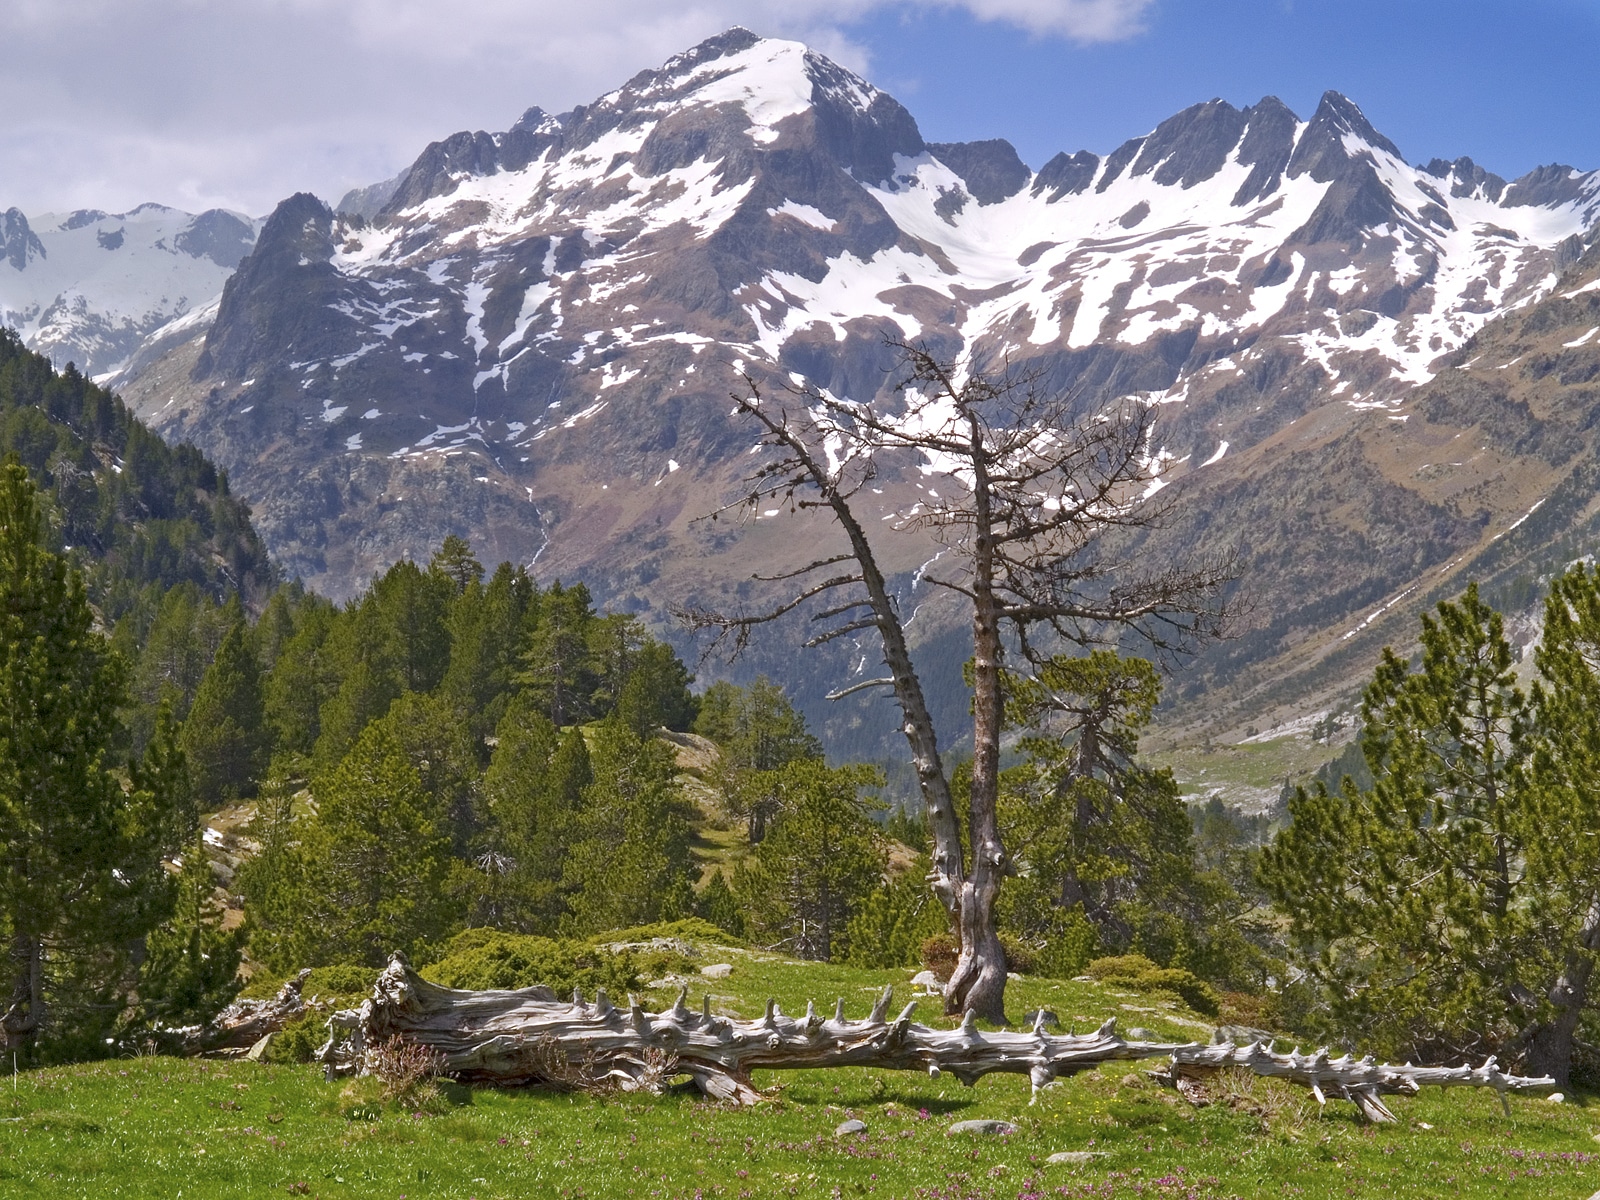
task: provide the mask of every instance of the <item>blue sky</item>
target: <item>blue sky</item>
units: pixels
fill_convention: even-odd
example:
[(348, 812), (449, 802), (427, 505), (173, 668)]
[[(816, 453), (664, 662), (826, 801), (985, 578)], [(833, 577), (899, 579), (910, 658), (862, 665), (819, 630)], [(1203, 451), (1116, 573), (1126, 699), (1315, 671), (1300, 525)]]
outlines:
[(1412, 161), (1466, 154), (1509, 178), (1548, 161), (1600, 169), (1600, 0), (755, 0), (84, 0), (0, 0), (0, 113), (0, 205), (33, 214), (91, 206), (119, 212), (151, 199), (197, 211), (216, 204), (260, 215), (297, 189), (331, 198), (404, 169), (427, 143), (461, 129), (504, 129), (531, 103), (557, 112), (592, 99), (730, 24), (807, 41), (901, 98), (932, 141), (1006, 136), (1035, 168), (1059, 149), (1107, 151), (1185, 107), (1218, 96), (1241, 106), (1275, 93), (1305, 118), (1327, 88), (1349, 94)]
[(1600, 0), (1161, 0), (1145, 14), (1146, 31), (1121, 41), (1080, 45), (1059, 37), (1042, 37), (960, 12), (881, 12), (850, 31), (871, 49), (874, 80), (909, 106), (930, 141), (1006, 136), (1035, 169), (1057, 150), (1109, 150), (1189, 105), (1218, 96), (1240, 107), (1275, 94), (1304, 118), (1311, 115), (1325, 89), (1349, 95), (1412, 162), (1465, 154), (1508, 178), (1550, 161), (1591, 169), (1600, 167)]

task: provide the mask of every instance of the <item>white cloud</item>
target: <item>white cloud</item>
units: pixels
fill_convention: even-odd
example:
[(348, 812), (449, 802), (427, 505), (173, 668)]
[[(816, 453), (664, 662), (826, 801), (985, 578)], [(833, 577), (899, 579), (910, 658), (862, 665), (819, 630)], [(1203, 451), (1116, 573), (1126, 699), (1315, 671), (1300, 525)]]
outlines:
[(1134, 35), (1153, 0), (697, 0), (681, 4), (639, 0), (9, 0), (0, 6), (0, 44), (6, 47), (6, 70), (0, 74), (0, 160), (8, 164), (0, 188), (0, 209), (15, 204), (29, 212), (91, 205), (120, 210), (150, 198), (191, 208), (220, 204), (260, 214), (293, 190), (310, 189), (332, 200), (346, 188), (384, 177), (408, 163), (426, 142), (463, 128), (505, 129), (531, 103), (556, 111), (582, 103), (729, 25), (743, 24), (764, 34), (802, 38), (853, 69), (869, 71), (870, 53), (851, 35), (851, 24), (884, 9), (958, 9), (1037, 34), (1094, 43)]

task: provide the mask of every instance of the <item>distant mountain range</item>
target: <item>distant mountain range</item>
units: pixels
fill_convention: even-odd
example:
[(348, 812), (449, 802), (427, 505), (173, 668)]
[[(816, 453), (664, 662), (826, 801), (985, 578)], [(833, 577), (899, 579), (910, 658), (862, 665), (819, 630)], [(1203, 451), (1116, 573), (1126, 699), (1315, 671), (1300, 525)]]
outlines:
[[(586, 578), (623, 605), (660, 617), (669, 604), (730, 594), (755, 568), (793, 559), (826, 531), (789, 517), (710, 526), (695, 519), (735, 493), (756, 436), (727, 412), (737, 372), (805, 380), (856, 400), (886, 399), (894, 379), (885, 334), (923, 340), (940, 351), (1036, 367), (1089, 406), (1131, 393), (1160, 408), (1151, 456), (1183, 500), (1180, 522), (1146, 549), (1233, 548), (1258, 602), (1245, 637), (1212, 651), (1192, 678), (1247, 709), (1347, 692), (1358, 649), (1471, 564), (1569, 475), (1600, 402), (1586, 391), (1600, 348), (1580, 327), (1600, 306), (1592, 244), (1600, 217), (1600, 173), (1547, 166), (1509, 183), (1466, 159), (1411, 166), (1348, 99), (1330, 92), (1307, 121), (1271, 97), (1242, 110), (1218, 100), (1190, 108), (1108, 154), (1060, 154), (1033, 171), (1006, 142), (928, 143), (896, 100), (806, 47), (731, 29), (583, 107), (554, 117), (534, 107), (504, 133), (463, 132), (429, 146), (402, 176), (347, 195), (338, 212), (310, 194), (288, 198), (258, 227), (228, 214), (170, 215), (172, 230), (96, 214), (28, 223), (13, 209), (0, 226), (0, 303), (34, 346), (77, 349), (168, 437), (192, 439), (229, 471), (282, 565), (323, 590), (346, 595), (394, 557), (425, 554), (449, 531), (469, 535), (485, 558), (537, 559), (539, 573)], [(128, 245), (129, 300), (79, 265), (23, 293), (57, 263), (112, 261)], [(233, 223), (187, 276), (160, 275), (225, 218)], [(889, 554), (908, 592), (931, 547), (909, 540)], [(928, 478), (886, 479), (881, 513), (912, 503)], [(1464, 349), (1538, 343), (1517, 361)], [(1577, 526), (1568, 523), (1525, 552), (1537, 559)]]
[(260, 222), (219, 208), (196, 215), (154, 204), (145, 204), (120, 215), (90, 209), (28, 218), (15, 207), (0, 214), (0, 322), (19, 331), (30, 347), (50, 356), (60, 367), (71, 361), (86, 375), (105, 375), (127, 365), (135, 351), (159, 328), (215, 301), (228, 277), (254, 245)]

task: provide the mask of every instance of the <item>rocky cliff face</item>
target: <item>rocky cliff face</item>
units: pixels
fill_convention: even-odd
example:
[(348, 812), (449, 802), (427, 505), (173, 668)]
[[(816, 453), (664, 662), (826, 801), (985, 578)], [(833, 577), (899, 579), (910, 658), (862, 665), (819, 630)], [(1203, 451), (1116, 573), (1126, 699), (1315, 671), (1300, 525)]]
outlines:
[[(897, 101), (805, 47), (732, 30), (568, 114), (531, 109), (506, 133), (460, 133), (428, 147), (371, 218), (300, 195), (281, 204), (224, 290), (214, 318), (146, 354), (121, 379), (126, 393), (172, 437), (191, 437), (227, 467), (289, 570), (338, 595), (399, 554), (424, 555), (446, 531), (471, 535), (486, 555), (538, 559), (540, 572), (587, 576), (633, 607), (654, 610), (747, 576), (752, 565), (799, 554), (810, 530), (760, 515), (735, 531), (696, 524), (746, 472), (755, 434), (728, 417), (727, 393), (742, 372), (776, 381), (796, 377), (865, 401), (893, 385), (885, 334), (922, 340), (947, 353), (1035, 366), (1090, 405), (1132, 393), (1161, 408), (1152, 454), (1165, 482), (1184, 486), (1212, 544), (1238, 538), (1241, 477), (1256, 481), (1252, 522), (1282, 522), (1311, 499), (1279, 479), (1315, 476), (1327, 522), (1286, 540), (1260, 568), (1297, 587), (1319, 627), (1345, 619), (1387, 588), (1467, 546), (1498, 517), (1387, 474), (1366, 452), (1295, 459), (1305, 428), (1411, 430), (1402, 407), (1489, 321), (1545, 302), (1600, 219), (1600, 175), (1550, 167), (1508, 184), (1467, 160), (1411, 167), (1348, 99), (1330, 92), (1307, 121), (1271, 97), (1241, 111), (1219, 100), (1193, 107), (1107, 155), (1063, 153), (1032, 172), (1005, 141), (929, 145)], [(1350, 587), (1318, 577), (1317, 558), (1389, 556), (1391, 540), (1351, 534), (1356, 509), (1405, 527), (1406, 550)], [(900, 478), (883, 495), (885, 512), (927, 484)], [(910, 543), (891, 556), (909, 575), (929, 551)], [(1278, 653), (1303, 632), (1260, 643), (1258, 656)]]

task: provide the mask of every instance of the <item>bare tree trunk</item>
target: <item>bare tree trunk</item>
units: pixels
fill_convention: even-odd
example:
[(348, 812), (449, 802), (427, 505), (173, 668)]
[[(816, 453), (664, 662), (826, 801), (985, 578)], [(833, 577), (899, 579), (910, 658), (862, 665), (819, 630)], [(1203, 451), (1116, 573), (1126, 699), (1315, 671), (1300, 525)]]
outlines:
[[(844, 497), (830, 490), (828, 501), (835, 517), (847, 535), (866, 590), (904, 721), (902, 729), (910, 748), (934, 841), (929, 883), (959, 935), (965, 863), (954, 803), (938, 750), (937, 735), (905, 639), (904, 630), (867, 536)], [(816, 477), (826, 480), (825, 472)]]
[(1526, 1062), (1530, 1071), (1552, 1077), (1558, 1086), (1567, 1087), (1578, 1024), (1585, 1006), (1594, 969), (1594, 953), (1600, 950), (1600, 897), (1596, 897), (1591, 904), (1575, 944), (1568, 952), (1563, 971), (1546, 995), (1556, 1012), (1554, 1019), (1537, 1027), (1529, 1040)]
[(627, 1011), (613, 1007), (602, 992), (591, 1005), (578, 994), (562, 1003), (548, 987), (476, 992), (443, 988), (420, 979), (396, 954), (361, 1009), (338, 1012), (329, 1020), (330, 1039), (318, 1054), (330, 1076), (370, 1070), (370, 1052), (398, 1037), (438, 1053), (444, 1072), (464, 1081), (500, 1084), (570, 1084), (574, 1079), (624, 1090), (660, 1090), (676, 1076), (687, 1074), (707, 1096), (753, 1105), (764, 1099), (751, 1083), (751, 1071), (850, 1066), (951, 1075), (967, 1086), (993, 1071), (1028, 1075), (1035, 1094), (1053, 1081), (1106, 1062), (1168, 1057), (1171, 1078), (1233, 1066), (1307, 1086), (1322, 1103), (1329, 1095), (1353, 1100), (1369, 1120), (1394, 1120), (1380, 1096), (1415, 1093), (1424, 1084), (1486, 1086), (1501, 1092), (1553, 1086), (1553, 1080), (1505, 1076), (1490, 1058), (1481, 1068), (1396, 1067), (1319, 1052), (1278, 1054), (1257, 1043), (1248, 1046), (1129, 1042), (1116, 1035), (1114, 1017), (1091, 1034), (1050, 1036), (1040, 1022), (1029, 1032), (990, 1032), (977, 1030), (970, 1012), (956, 1029), (938, 1030), (911, 1022), (914, 1001), (890, 1021), (891, 990), (886, 988), (865, 1020), (847, 1020), (842, 998), (828, 1019), (808, 1004), (804, 1017), (786, 1017), (771, 1000), (762, 1019), (747, 1021), (730, 1019), (688, 1009), (683, 993), (671, 1010), (648, 1014), (631, 997)]
[(998, 823), (999, 747), (1004, 718), (1000, 679), (1002, 646), (994, 587), (994, 554), (989, 487), (980, 426), (969, 418), (974, 450), (973, 596), (974, 618), (973, 758), (969, 813), (970, 875), (961, 888), (959, 910), (960, 955), (945, 990), (945, 1013), (967, 1012), (996, 1023), (1005, 1023), (1004, 992), (1007, 976), (1004, 952), (999, 940), (994, 909), (1001, 883), (1011, 867), (1001, 841)]
[(37, 1034), (44, 1023), (46, 1007), (44, 995), (43, 946), (39, 938), (20, 932), (13, 940), (11, 955), (14, 963), (14, 984), (11, 1004), (0, 1018), (0, 1034), (4, 1035), (4, 1046), (8, 1049), (16, 1048)]

